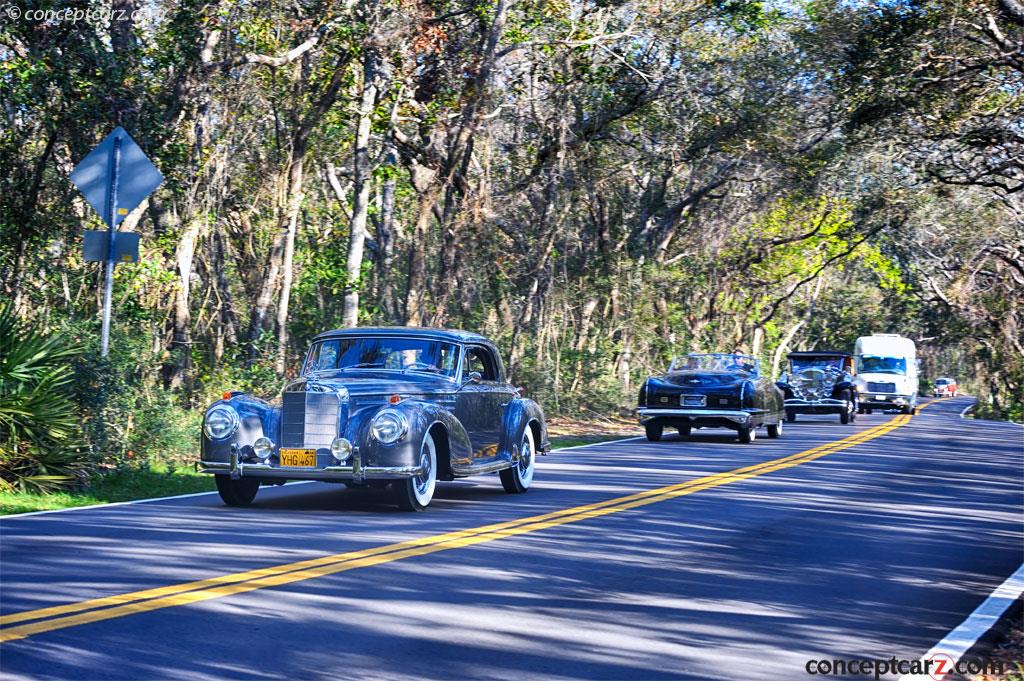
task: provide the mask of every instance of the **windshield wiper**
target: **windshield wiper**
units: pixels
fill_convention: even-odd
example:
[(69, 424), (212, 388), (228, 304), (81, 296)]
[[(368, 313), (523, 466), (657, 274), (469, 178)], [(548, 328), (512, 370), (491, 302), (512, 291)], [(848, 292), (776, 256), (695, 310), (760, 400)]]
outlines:
[(381, 363), (367, 362), (365, 363), (359, 363), (354, 365), (350, 365), (345, 367), (341, 367), (342, 370), (354, 368), (369, 368), (378, 367), (383, 368), (384, 365)]

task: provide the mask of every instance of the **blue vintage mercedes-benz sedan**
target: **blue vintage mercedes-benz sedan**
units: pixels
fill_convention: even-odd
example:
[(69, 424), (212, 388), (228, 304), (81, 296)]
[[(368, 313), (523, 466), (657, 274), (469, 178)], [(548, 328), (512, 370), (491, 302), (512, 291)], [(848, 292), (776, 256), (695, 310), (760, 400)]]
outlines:
[(497, 471), (507, 493), (524, 493), (532, 483), (536, 455), (548, 453), (550, 446), (542, 408), (508, 383), (496, 345), (477, 333), (412, 327), (346, 328), (318, 335), (309, 348), (300, 377), (286, 384), (278, 405), (241, 392), (228, 393), (205, 412), (199, 470), (214, 475), (221, 498), (227, 505), (242, 506), (252, 503), (261, 484), (281, 484), (289, 480), (313, 480), (389, 488), (400, 508), (417, 511), (428, 507), (438, 481)]

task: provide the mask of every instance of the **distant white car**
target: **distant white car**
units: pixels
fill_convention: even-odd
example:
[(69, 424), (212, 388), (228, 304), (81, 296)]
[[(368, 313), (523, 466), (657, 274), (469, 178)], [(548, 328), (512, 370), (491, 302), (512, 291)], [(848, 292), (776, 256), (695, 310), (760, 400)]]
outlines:
[(953, 397), (957, 396), (958, 388), (957, 382), (954, 378), (946, 377), (937, 378), (933, 387), (933, 397)]

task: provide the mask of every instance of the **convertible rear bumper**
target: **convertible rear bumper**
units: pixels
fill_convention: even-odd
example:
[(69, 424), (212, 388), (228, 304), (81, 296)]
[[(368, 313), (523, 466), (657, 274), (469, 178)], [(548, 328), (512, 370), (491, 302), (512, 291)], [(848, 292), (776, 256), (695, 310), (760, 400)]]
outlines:
[(640, 423), (644, 424), (656, 420), (675, 421), (695, 425), (717, 425), (723, 422), (730, 422), (736, 426), (747, 426), (755, 420), (756, 413), (739, 410), (724, 410), (685, 408), (652, 408), (640, 407), (638, 411)]

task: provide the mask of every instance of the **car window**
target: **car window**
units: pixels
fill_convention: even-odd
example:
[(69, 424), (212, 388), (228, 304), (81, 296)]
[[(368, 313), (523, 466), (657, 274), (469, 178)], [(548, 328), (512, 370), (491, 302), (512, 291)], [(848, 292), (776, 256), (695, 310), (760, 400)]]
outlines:
[(483, 347), (477, 346), (468, 346), (466, 352), (466, 359), (464, 372), (464, 376), (468, 376), (472, 372), (479, 372), (483, 381), (497, 381), (497, 371), (494, 360), (489, 350)]
[(304, 373), (328, 370), (381, 370), (414, 371), (453, 376), (456, 368), (457, 346), (452, 343), (423, 338), (394, 336), (384, 337), (367, 336), (330, 339), (314, 344), (304, 369)]
[(327, 370), (336, 368), (337, 364), (338, 350), (338, 341), (330, 341), (315, 344), (312, 348), (302, 374), (308, 374), (315, 371)]

